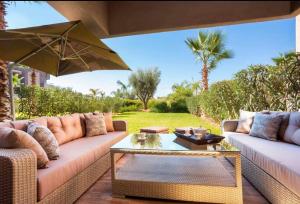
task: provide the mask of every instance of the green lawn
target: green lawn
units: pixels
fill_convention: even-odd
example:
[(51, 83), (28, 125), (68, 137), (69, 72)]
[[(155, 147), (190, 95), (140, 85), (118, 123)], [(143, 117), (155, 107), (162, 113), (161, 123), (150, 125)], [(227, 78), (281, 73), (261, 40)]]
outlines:
[(176, 127), (183, 127), (190, 126), (197, 127), (201, 126), (212, 130), (212, 133), (220, 134), (220, 127), (217, 125), (212, 123), (207, 120), (195, 116), (187, 113), (163, 113), (141, 112), (126, 112), (113, 116), (114, 120), (126, 120), (128, 123), (130, 133), (134, 133), (139, 132), (139, 128), (150, 126), (164, 126), (169, 128), (170, 132), (173, 132)]

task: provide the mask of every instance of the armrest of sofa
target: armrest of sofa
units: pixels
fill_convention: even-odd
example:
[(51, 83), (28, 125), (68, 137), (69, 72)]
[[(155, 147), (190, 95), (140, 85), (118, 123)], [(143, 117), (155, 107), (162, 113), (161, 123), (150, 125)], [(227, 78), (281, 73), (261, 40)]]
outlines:
[(128, 129), (127, 121), (121, 120), (114, 120), (113, 122), (114, 130), (117, 131), (126, 131), (127, 133)]
[(32, 150), (26, 149), (4, 149), (0, 148), (0, 203), (37, 203), (37, 189), (36, 185), (37, 173), (37, 161), (36, 156)]
[(235, 132), (237, 128), (238, 122), (238, 120), (225, 120), (223, 121), (222, 122), (222, 126), (221, 124), (222, 128), (222, 133), (225, 132)]

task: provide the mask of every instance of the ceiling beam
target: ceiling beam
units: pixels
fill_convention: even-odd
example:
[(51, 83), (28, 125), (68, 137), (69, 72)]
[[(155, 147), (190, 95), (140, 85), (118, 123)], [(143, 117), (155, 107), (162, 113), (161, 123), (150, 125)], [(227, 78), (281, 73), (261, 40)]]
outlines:
[(98, 36), (109, 36), (108, 23), (108, 13), (107, 2), (103, 1), (48, 1), (49, 6), (50, 5), (70, 21), (81, 20), (89, 29), (92, 32)]
[(98, 2), (76, 1), (49, 1), (48, 3), (69, 20), (82, 20), (89, 29), (101, 38), (150, 33), (166, 31), (170, 31), (193, 28), (198, 28), (225, 25), (253, 22), (272, 20), (291, 17), (297, 15), (300, 11), (300, 3), (296, 1), (203, 1), (199, 2), (187, 1), (170, 1), (166, 2), (142, 1), (102, 1)]

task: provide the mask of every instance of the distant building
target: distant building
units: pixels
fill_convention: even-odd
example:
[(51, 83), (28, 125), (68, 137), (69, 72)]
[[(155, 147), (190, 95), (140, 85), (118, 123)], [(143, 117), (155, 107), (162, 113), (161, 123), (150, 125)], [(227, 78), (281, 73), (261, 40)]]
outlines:
[[(34, 70), (30, 68), (26, 68), (19, 66), (14, 66), (13, 69), (13, 74), (17, 74), (21, 77), (22, 77), (21, 83), (27, 86), (31, 85), (32, 83), (32, 70)], [(50, 75), (46, 73), (41, 71), (35, 70), (36, 76), (36, 85), (40, 86), (41, 87), (46, 87), (47, 85), (47, 80), (51, 79), (50, 78)]]

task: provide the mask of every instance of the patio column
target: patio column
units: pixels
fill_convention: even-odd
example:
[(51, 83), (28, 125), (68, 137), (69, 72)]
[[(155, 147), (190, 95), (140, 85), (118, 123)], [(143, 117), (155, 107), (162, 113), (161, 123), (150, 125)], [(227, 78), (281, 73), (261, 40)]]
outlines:
[(295, 37), (297, 38), (295, 39), (296, 45), (296, 53), (299, 54), (300, 54), (300, 14), (296, 16), (295, 30), (296, 34)]

